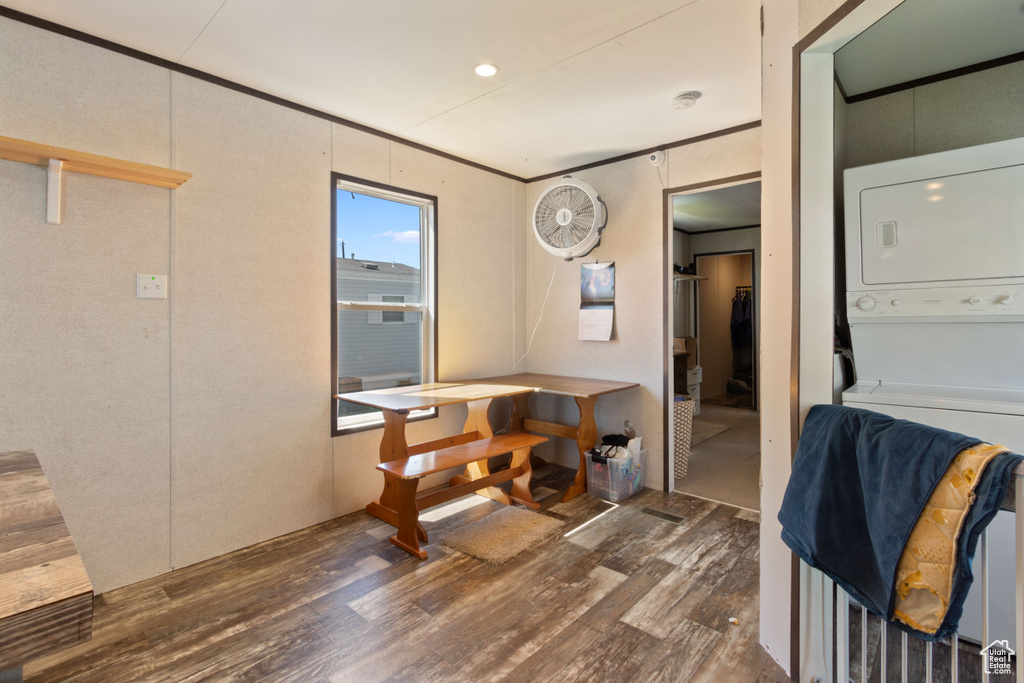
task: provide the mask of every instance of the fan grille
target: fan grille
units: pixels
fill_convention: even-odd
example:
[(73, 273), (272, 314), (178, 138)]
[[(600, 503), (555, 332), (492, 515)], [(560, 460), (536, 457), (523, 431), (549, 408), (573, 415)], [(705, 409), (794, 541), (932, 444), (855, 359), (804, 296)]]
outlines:
[[(535, 212), (535, 223), (538, 236), (546, 243), (556, 248), (567, 249), (574, 247), (582, 242), (595, 226), (595, 206), (587, 192), (580, 188), (570, 185), (561, 185), (550, 190), (539, 203)], [(571, 220), (562, 226), (558, 219), (558, 212), (566, 208), (571, 214)]]

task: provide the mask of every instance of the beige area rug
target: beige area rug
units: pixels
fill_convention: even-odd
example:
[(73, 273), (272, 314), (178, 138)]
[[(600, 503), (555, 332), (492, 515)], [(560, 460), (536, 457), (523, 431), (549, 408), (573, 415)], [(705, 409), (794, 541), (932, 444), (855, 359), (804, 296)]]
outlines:
[(730, 429), (730, 426), (715, 423), (699, 421), (695, 419), (692, 424), (691, 443), (691, 448), (696, 445)]
[(479, 558), (491, 564), (502, 564), (555, 533), (565, 524), (561, 521), (535, 512), (512, 506), (506, 506), (477, 521), (449, 532), (440, 537), (440, 542), (444, 545)]

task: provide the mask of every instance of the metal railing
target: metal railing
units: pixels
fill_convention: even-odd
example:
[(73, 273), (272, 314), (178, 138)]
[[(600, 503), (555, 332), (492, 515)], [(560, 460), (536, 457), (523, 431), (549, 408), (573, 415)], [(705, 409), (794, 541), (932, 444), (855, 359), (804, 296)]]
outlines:
[[(889, 630), (886, 623), (870, 614), (866, 608), (854, 603), (854, 620), (859, 610), (859, 663), (855, 657), (851, 667), (851, 632), (858, 622), (851, 622), (851, 597), (820, 572), (809, 570), (823, 581), (820, 595), (815, 595), (805, 584), (803, 592), (809, 603), (820, 600), (821, 634), (807, 628), (802, 636), (801, 650), (807, 653), (817, 649), (821, 659), (804, 658), (824, 662), (826, 675), (809, 676), (807, 680), (825, 683), (868, 682), (869, 657), (878, 654), (878, 679), (884, 683), (889, 681), (888, 650)], [(901, 683), (960, 682), (960, 642), (958, 634), (941, 643), (911, 640), (906, 632), (900, 631), (900, 657), (899, 674)], [(1013, 488), (1015, 571), (1015, 679), (1017, 683), (1024, 683), (1024, 668), (1019, 660), (1024, 654), (1024, 503), (1024, 463), (1016, 468), (1011, 484)], [(982, 647), (987, 648), (992, 642), (990, 627), (989, 539), (987, 529), (981, 536), (977, 553), (980, 566), (976, 582), (980, 583), (981, 596)], [(1009, 680), (1005, 675), (995, 676), (990, 673), (984, 656), (978, 660), (980, 679), (983, 683)], [(878, 629), (878, 647), (869, 647), (869, 632)], [(948, 656), (949, 674), (947, 679), (944, 669), (943, 656)], [(948, 648), (948, 655), (936, 653)], [(973, 671), (970, 680), (979, 680)], [(825, 619), (827, 612), (833, 615), (832, 619)], [(920, 649), (924, 648), (922, 664)], [(809, 606), (809, 614), (816, 608)], [(937, 669), (944, 675), (937, 676)]]

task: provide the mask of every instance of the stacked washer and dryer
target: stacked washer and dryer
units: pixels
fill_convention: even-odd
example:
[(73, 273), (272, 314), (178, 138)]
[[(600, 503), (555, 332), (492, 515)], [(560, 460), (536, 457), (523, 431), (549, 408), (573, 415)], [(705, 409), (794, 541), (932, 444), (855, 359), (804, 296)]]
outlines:
[[(842, 403), (970, 435), (1024, 454), (1024, 138), (849, 169), (844, 172), (846, 273), (846, 306), (857, 382), (842, 394)], [(1014, 640), (1014, 522), (1012, 513), (1001, 511), (989, 528), (990, 638)], [(961, 636), (982, 642), (980, 581), (975, 581), (960, 626)], [(975, 557), (975, 577), (981, 564)]]

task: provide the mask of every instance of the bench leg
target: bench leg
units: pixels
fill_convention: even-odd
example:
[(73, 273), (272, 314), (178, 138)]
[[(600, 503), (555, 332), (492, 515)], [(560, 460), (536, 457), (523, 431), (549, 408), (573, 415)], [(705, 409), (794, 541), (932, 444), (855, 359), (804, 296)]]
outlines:
[[(398, 501), (398, 483), (386, 483), (385, 491), (390, 492), (389, 500), (391, 501), (391, 507), (383, 503), (384, 496), (382, 496), (382, 500), (370, 502), (364, 510), (369, 514), (380, 519), (397, 528), (399, 526)], [(421, 523), (417, 522), (417, 534), (420, 541), (424, 543), (428, 542), (427, 532)]]
[[(449, 480), (449, 485), (454, 486), (465, 483), (484, 478), (490, 475), (490, 471), (486, 460), (482, 460), (468, 465), (464, 473), (460, 475), (456, 475)], [(489, 498), (505, 505), (509, 504), (510, 500), (508, 495), (502, 490), (491, 485), (490, 487), (482, 488), (475, 492), (478, 495)]]
[(512, 479), (511, 500), (534, 509), (539, 509), (540, 505), (533, 501), (529, 486), (532, 477), (531, 456), (532, 449), (528, 447), (513, 451), (510, 468), (522, 467), (524, 473)]
[(394, 478), (392, 482), (397, 488), (397, 497), (398, 533), (388, 539), (395, 545), (420, 559), (427, 559), (427, 553), (419, 545), (418, 541), (423, 530), (422, 537), (425, 542), (426, 533), (418, 521), (418, 510), (416, 497), (419, 480), (415, 479), (406, 480)]

